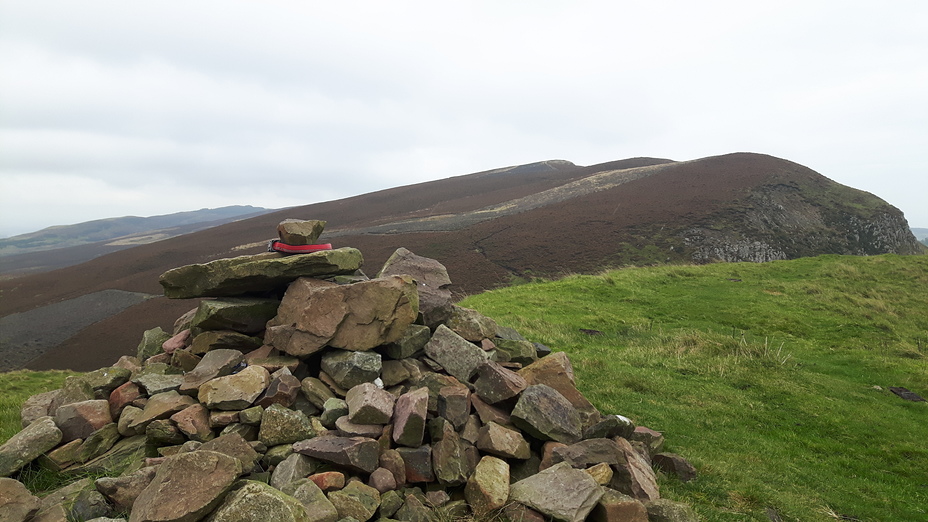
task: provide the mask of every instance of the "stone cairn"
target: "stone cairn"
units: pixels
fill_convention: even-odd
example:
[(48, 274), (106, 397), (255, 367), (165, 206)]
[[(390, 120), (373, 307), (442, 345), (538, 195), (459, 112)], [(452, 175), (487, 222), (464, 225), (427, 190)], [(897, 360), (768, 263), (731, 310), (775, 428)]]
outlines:
[[(694, 468), (677, 455), (660, 452), (664, 437), (617, 414), (603, 415), (578, 391), (568, 356), (531, 342), (477, 312), (452, 304), (447, 271), (439, 262), (398, 249), (373, 280), (361, 273), (362, 254), (351, 247), (293, 255), (271, 252), (179, 267), (160, 276), (167, 298), (211, 297), (177, 320), (172, 334), (157, 328), (145, 332), (136, 357), (125, 356), (112, 366), (68, 379), (61, 389), (33, 396), (21, 407), (23, 429), (0, 447), (0, 483), (0, 520), (13, 521), (115, 520), (146, 521), (260, 521), (365, 522), (369, 520), (429, 521), (504, 518), (516, 521), (631, 521), (696, 520), (688, 506), (660, 498), (653, 465), (689, 480)], [(76, 478), (73, 482), (39, 500), (16, 479), (24, 468), (44, 467)], [(277, 227), (282, 243), (314, 245), (326, 222), (286, 220)]]

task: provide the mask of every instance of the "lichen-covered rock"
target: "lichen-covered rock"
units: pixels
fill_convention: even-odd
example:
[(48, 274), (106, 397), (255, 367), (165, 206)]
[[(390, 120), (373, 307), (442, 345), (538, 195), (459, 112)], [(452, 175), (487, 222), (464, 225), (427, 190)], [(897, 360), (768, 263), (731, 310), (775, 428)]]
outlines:
[(546, 385), (536, 384), (525, 389), (520, 396), (518, 401), (513, 409), (511, 417), (513, 424), (532, 436), (541, 440), (553, 440), (565, 443), (574, 443), (581, 439), (581, 427), (579, 415), (570, 402), (554, 389)]
[(363, 257), (356, 248), (340, 248), (300, 255), (284, 256), (277, 253), (270, 253), (221, 259), (203, 264), (188, 265), (170, 270), (161, 275), (159, 282), (163, 288), (165, 296), (169, 298), (218, 297), (236, 296), (273, 290), (301, 277), (314, 277), (353, 273), (363, 265)]
[(316, 483), (307, 478), (302, 478), (282, 486), (281, 490), (285, 493), (295, 498), (304, 506), (309, 522), (335, 522), (340, 519), (336, 509)]
[(261, 418), (260, 430), (258, 436), (259, 440), (267, 446), (272, 446), (292, 443), (314, 437), (315, 433), (309, 420), (302, 412), (289, 409), (279, 404), (274, 404), (265, 410)]
[(444, 325), (440, 325), (435, 331), (425, 347), (425, 353), (436, 362), (449, 374), (462, 382), (469, 382), (479, 366), (488, 360), (488, 356), (482, 349), (468, 341)]
[(231, 330), (245, 334), (252, 334), (264, 330), (267, 321), (275, 316), (280, 302), (275, 299), (253, 298), (222, 298), (218, 299), (202, 300), (191, 322), (191, 327), (203, 330)]
[(52, 449), (62, 441), (62, 432), (50, 416), (38, 418), (24, 429), (13, 436), (0, 446), (0, 477), (8, 477), (21, 468), (44, 453)]
[(361, 522), (365, 522), (373, 517), (380, 504), (380, 494), (376, 489), (360, 482), (351, 482), (340, 490), (331, 492), (328, 497), (330, 501), (335, 507), (340, 518), (350, 517)]
[(375, 352), (362, 352), (342, 350), (331, 350), (322, 355), (321, 362), (322, 370), (334, 380), (337, 385), (346, 390), (365, 382), (372, 382), (379, 376), (382, 365), (382, 359), (380, 354)]
[(248, 480), (228, 494), (222, 502), (204, 521), (209, 522), (309, 522), (310, 519), (303, 504), (295, 498), (265, 483)]
[(284, 243), (290, 245), (308, 245), (315, 244), (319, 237), (322, 233), (327, 222), (322, 220), (311, 220), (285, 219), (278, 224), (277, 231), (279, 239)]
[(270, 382), (270, 375), (267, 370), (259, 366), (249, 366), (238, 373), (213, 379), (201, 385), (198, 390), (198, 400), (210, 409), (233, 410), (240, 410), (251, 406), (254, 402), (264, 391)]
[(466, 500), (478, 518), (484, 517), (491, 512), (504, 506), (509, 497), (510, 487), (510, 468), (508, 463), (501, 459), (489, 455), (481, 458), (474, 471), (469, 478), (464, 491)]
[(535, 475), (512, 484), (510, 491), (510, 499), (528, 506), (556, 520), (567, 522), (582, 522), (603, 496), (603, 488), (596, 483), (590, 475), (581, 470), (574, 469), (568, 464), (562, 462), (542, 471)]

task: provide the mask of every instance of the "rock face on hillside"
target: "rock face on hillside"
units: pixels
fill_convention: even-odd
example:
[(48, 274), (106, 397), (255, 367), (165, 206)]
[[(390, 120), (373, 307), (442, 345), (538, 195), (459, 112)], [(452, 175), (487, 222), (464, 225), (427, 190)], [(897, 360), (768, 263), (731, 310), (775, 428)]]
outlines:
[[(440, 291), (420, 301), (416, 288), (420, 278), (443, 287), (448, 276), (441, 265), (402, 249), (403, 272), (368, 280), (363, 274), (339, 275), (344, 267), (283, 283), (275, 279), (253, 279), (248, 291), (278, 296), (281, 284), (287, 289), (271, 318), (266, 297), (238, 296), (208, 300), (179, 319), (172, 334), (153, 329), (144, 335), (136, 357), (124, 357), (111, 367), (68, 379), (63, 388), (30, 398), (22, 408), (23, 431), (0, 447), (1, 475), (16, 477), (23, 467), (41, 466), (76, 476), (90, 470), (108, 475), (97, 480), (81, 479), (39, 500), (14, 480), (0, 478), (0, 511), (22, 513), (17, 520), (88, 519), (130, 512), (128, 522), (176, 520), (421, 521), (503, 513), (511, 519), (578, 521), (661, 520), (651, 507), (670, 505), (687, 520), (696, 520), (686, 506), (661, 499), (652, 463), (664, 437), (617, 414), (602, 414), (579, 392), (567, 355), (532, 343), (477, 312), (457, 307)], [(196, 279), (169, 287), (184, 295), (214, 292), (216, 279), (211, 272), (209, 286)], [(683, 469), (692, 480), (692, 467), (676, 454), (672, 470)], [(249, 314), (265, 322), (265, 328), (256, 327)]]

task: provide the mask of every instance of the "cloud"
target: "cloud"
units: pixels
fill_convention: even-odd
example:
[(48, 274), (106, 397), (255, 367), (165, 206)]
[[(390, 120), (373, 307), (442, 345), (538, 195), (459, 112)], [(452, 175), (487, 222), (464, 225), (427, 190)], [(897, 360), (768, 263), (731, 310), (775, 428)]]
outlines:
[[(0, 6), (0, 187), (6, 194), (0, 216), (0, 234), (29, 231), (42, 226), (125, 213), (145, 215), (227, 204), (278, 206), (308, 203), (508, 165), (558, 158), (586, 165), (633, 156), (653, 156), (684, 160), (736, 151), (764, 152), (802, 163), (838, 181), (873, 192), (903, 209), (914, 224), (928, 225), (928, 209), (912, 195), (925, 192), (928, 103), (922, 93), (928, 81), (928, 40), (920, 26), (928, 10), (921, 2), (898, 2), (890, 9), (857, 2), (783, 2), (767, 4), (726, 1), (623, 3), (605, 2), (472, 2), (453, 4), (415, 1), (334, 3), (218, 1), (132, 3), (93, 0), (77, 4), (37, 0)], [(61, 212), (53, 215), (21, 203), (51, 178)]]

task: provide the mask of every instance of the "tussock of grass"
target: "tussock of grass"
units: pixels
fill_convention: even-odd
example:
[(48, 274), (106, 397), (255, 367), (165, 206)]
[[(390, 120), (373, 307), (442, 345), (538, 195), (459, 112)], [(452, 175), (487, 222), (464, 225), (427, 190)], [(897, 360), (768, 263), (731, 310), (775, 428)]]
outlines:
[(59, 388), (63, 385), (65, 378), (76, 373), (65, 371), (45, 371), (41, 372), (23, 371), (12, 372), (0, 373), (0, 412), (0, 443), (4, 442), (21, 430), (21, 420), (20, 413), (23, 402), (33, 395)]
[[(470, 297), (460, 304), (479, 310), (529, 338), (570, 354), (581, 390), (604, 412), (624, 414), (667, 435), (667, 449), (686, 456), (700, 471), (699, 479), (685, 484), (665, 476), (661, 489), (666, 496), (690, 503), (708, 520), (768, 520), (771, 512), (785, 520), (833, 520), (835, 515), (863, 520), (928, 520), (928, 452), (925, 448), (928, 404), (903, 401), (887, 390), (900, 385), (928, 396), (928, 256), (884, 256), (867, 257), (829, 256), (763, 264), (718, 264), (702, 266), (669, 266), (615, 270), (595, 276), (570, 276), (558, 281), (526, 284)], [(589, 336), (580, 328), (600, 330), (604, 335)]]

